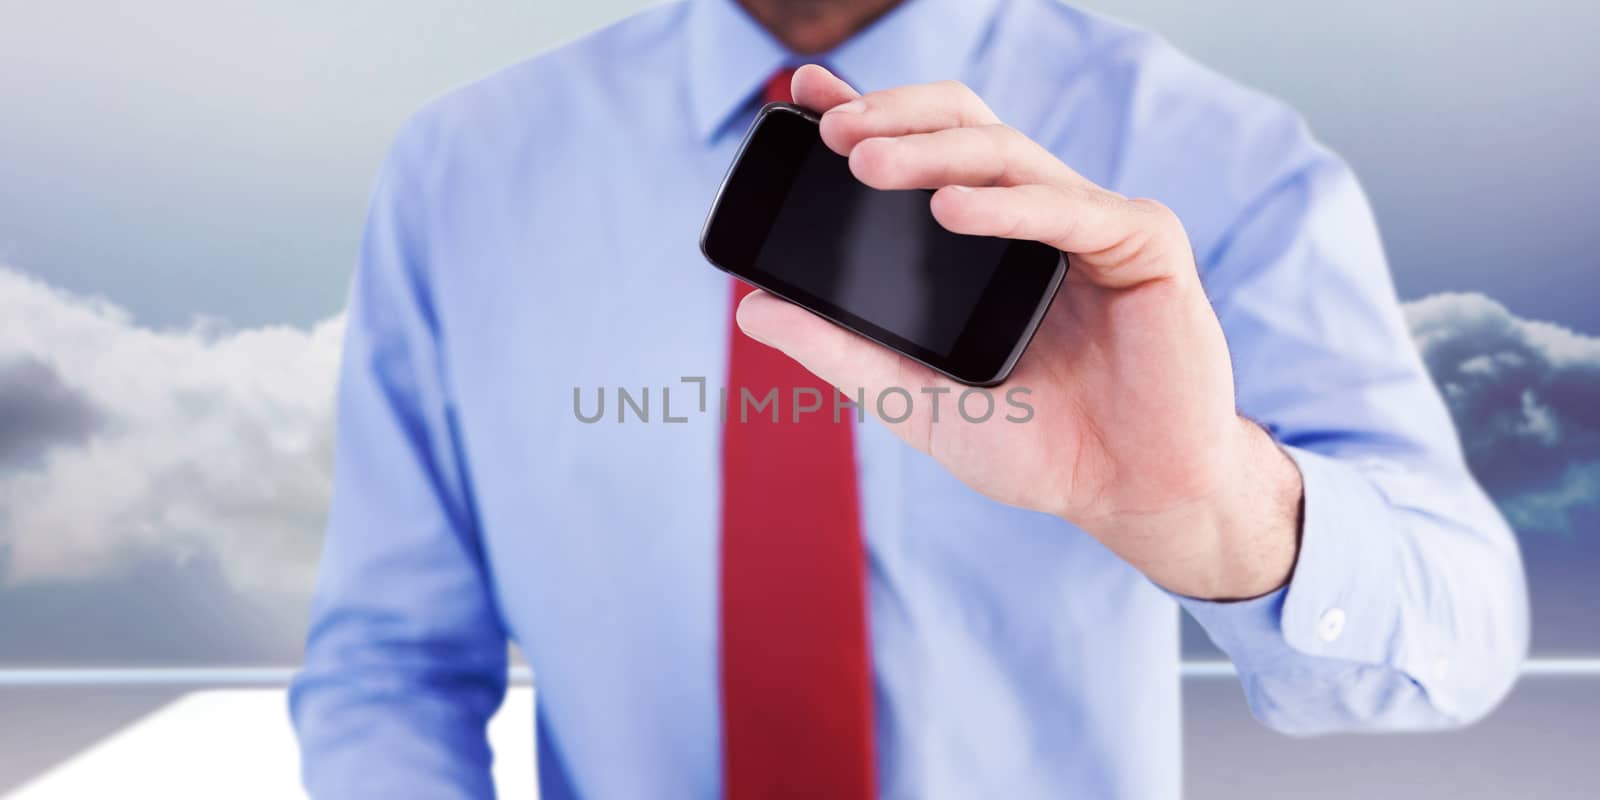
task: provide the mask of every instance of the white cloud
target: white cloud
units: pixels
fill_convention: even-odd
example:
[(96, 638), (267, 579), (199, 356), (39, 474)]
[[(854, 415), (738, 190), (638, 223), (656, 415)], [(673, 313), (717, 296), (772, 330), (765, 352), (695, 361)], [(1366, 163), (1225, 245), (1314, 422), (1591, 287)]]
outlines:
[[(42, 448), (28, 463), (0, 467), (0, 565), (5, 583), (95, 577), (134, 559), (211, 557), (231, 584), (244, 592), (306, 592), (311, 582), (331, 481), (332, 408), (343, 320), (339, 316), (306, 329), (279, 326), (234, 331), (203, 323), (187, 330), (159, 331), (137, 326), (126, 312), (103, 300), (74, 297), (14, 271), (0, 268), (0, 363), (41, 364), (58, 394), (64, 386), (100, 416), (93, 430)], [(0, 426), (29, 424), (9, 409), (0, 408)]]

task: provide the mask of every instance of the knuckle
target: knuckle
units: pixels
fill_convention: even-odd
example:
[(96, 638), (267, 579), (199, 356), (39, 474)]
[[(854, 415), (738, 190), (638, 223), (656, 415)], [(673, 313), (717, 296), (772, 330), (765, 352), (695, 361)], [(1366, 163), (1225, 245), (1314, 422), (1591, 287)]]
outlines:
[(1038, 152), (1043, 151), (1025, 133), (1007, 124), (998, 121), (987, 127), (992, 137), (1003, 151), (1014, 158), (1031, 157)]
[(959, 96), (975, 96), (971, 89), (964, 83), (955, 79), (945, 79), (935, 83), (935, 86), (948, 93)]
[(980, 96), (968, 85), (958, 80), (950, 79), (941, 81), (936, 84), (940, 91), (949, 98), (953, 105), (961, 110), (960, 116), (969, 124), (976, 122), (991, 123), (997, 121)]
[(1003, 123), (996, 122), (977, 127), (982, 133), (996, 153), (1008, 156), (1015, 156), (1022, 152), (1021, 147), (1027, 139), (1019, 131)]
[(1142, 197), (1133, 199), (1129, 203), (1153, 219), (1164, 222), (1170, 219), (1175, 220), (1177, 215), (1166, 205), (1155, 199)]
[(1140, 197), (1130, 201), (1133, 205), (1138, 207), (1148, 213), (1156, 216), (1172, 214), (1171, 210), (1166, 205), (1155, 199)]
[(1172, 270), (1173, 256), (1178, 253), (1188, 252), (1189, 245), (1187, 233), (1177, 213), (1161, 202), (1150, 198), (1138, 198), (1127, 202), (1132, 207), (1146, 215), (1147, 223), (1139, 226), (1125, 244), (1124, 260), (1128, 268), (1153, 274), (1178, 275), (1182, 273)]
[(1040, 167), (1037, 158), (1039, 150), (1027, 136), (1015, 128), (999, 122), (978, 127), (988, 144), (990, 155), (996, 163), (995, 180), (1021, 180), (1039, 173)]
[(1016, 145), (1030, 141), (1027, 136), (1015, 128), (1002, 122), (997, 121), (982, 127), (992, 136), (1006, 145)]
[(1002, 182), (1008, 174), (1008, 151), (987, 126), (982, 127), (967, 127), (955, 129), (963, 144), (963, 148), (976, 166), (976, 177), (985, 185), (992, 185)]
[(1181, 237), (1186, 236), (1182, 223), (1176, 212), (1166, 205), (1157, 200), (1149, 198), (1139, 198), (1131, 201), (1133, 205), (1149, 215), (1152, 221), (1152, 228), (1163, 236), (1168, 237), (1176, 236)]

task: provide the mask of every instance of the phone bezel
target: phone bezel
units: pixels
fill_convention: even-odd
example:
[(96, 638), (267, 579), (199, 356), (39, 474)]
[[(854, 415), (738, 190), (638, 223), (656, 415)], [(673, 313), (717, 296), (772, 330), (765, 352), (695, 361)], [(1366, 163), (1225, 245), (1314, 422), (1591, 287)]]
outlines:
[[(787, 103), (769, 103), (759, 110), (721, 184), (701, 231), (699, 244), (704, 257), (718, 269), (795, 304), (962, 383), (977, 386), (994, 386), (1005, 382), (1030, 343), (1069, 268), (1064, 254), (1038, 242), (1012, 241), (948, 355), (933, 351), (756, 267), (754, 261), (798, 170), (798, 156), (781, 162), (775, 154), (759, 154), (764, 161), (753, 157), (755, 144), (770, 139), (777, 148), (780, 135), (764, 136), (765, 124), (791, 124), (796, 117), (816, 128), (820, 119), (809, 110)], [(786, 181), (782, 192), (770, 192), (775, 178)], [(1048, 274), (1044, 264), (1053, 257)]]

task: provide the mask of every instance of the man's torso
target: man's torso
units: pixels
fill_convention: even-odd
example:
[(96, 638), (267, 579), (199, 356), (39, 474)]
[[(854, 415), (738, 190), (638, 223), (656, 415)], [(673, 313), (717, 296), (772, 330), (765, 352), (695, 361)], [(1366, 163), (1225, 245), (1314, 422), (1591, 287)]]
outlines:
[[(693, 15), (716, 3), (662, 7), (462, 90), (435, 104), (412, 124), (430, 149), (426, 170), (415, 178), (429, 214), (418, 238), (426, 256), (446, 381), (495, 597), (506, 625), (530, 660), (539, 686), (542, 769), (587, 797), (704, 796), (719, 782), (716, 597), (720, 404), (729, 332), (729, 279), (702, 260), (696, 243), (703, 217), (754, 107), (753, 100), (708, 140), (695, 126), (690, 86)], [(879, 769), (886, 797), (1176, 797), (1179, 783), (1178, 619), (1171, 601), (1087, 536), (1061, 520), (996, 504), (976, 494), (871, 421), (858, 427), (857, 456), (869, 570)], [(1001, 3), (959, 74), (914, 75), (967, 81), (1004, 118), (1089, 178), (1124, 193), (1157, 196), (1184, 216), (1202, 262), (1261, 175), (1241, 174), (1227, 159), (1247, 152), (1277, 108), (1204, 75), (1151, 39), (1038, 0)]]

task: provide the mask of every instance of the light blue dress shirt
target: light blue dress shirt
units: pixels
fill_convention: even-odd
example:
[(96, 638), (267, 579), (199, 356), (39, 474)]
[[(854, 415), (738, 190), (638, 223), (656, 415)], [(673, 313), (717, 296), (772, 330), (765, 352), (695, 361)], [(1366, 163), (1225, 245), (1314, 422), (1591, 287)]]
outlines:
[[(454, 92), (420, 112), (395, 143), (376, 189), (350, 308), (339, 410), (336, 485), (305, 667), (291, 696), (308, 786), (319, 796), (489, 796), (485, 726), (505, 691), (508, 636), (526, 653), (538, 686), (539, 772), (545, 798), (717, 798), (721, 781), (716, 609), (720, 421), (699, 409), (697, 376), (715, 393), (726, 370), (730, 281), (702, 260), (695, 238), (767, 75), (793, 59), (729, 0), (691, 0), (663, 5)], [(1451, 726), (1482, 716), (1509, 688), (1527, 643), (1525, 592), (1515, 539), (1466, 471), (1449, 419), (1408, 338), (1369, 208), (1350, 170), (1312, 139), (1291, 109), (1206, 71), (1155, 37), (1045, 0), (910, 0), (822, 60), (864, 91), (952, 77), (968, 83), (1005, 119), (1100, 185), (1167, 203), (1183, 218), (1233, 355), (1240, 410), (1271, 428), (1305, 475), (1304, 540), (1290, 587), (1260, 600), (1227, 604), (1172, 598), (1065, 521), (989, 502), (871, 421), (858, 427), (857, 455), (866, 543), (881, 792), (891, 798), (1176, 798), (1180, 792), (1178, 605), (1188, 608), (1237, 667), (1254, 714), (1288, 733)], [(651, 422), (617, 418), (616, 389), (651, 397)], [(576, 390), (588, 415), (604, 389), (608, 416), (587, 424), (574, 412)]]

